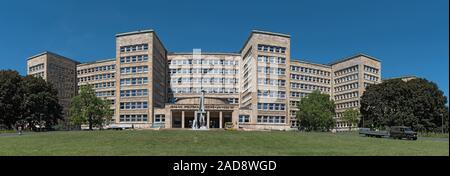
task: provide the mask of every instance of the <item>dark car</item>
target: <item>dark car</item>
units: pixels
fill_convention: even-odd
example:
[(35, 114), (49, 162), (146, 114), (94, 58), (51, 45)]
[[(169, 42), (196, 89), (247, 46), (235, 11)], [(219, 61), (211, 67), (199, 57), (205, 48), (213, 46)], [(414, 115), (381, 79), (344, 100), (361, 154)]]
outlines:
[(400, 126), (392, 126), (390, 130), (390, 137), (394, 138), (395, 139), (401, 139), (405, 138), (411, 140), (417, 140), (417, 133), (413, 131), (410, 127)]

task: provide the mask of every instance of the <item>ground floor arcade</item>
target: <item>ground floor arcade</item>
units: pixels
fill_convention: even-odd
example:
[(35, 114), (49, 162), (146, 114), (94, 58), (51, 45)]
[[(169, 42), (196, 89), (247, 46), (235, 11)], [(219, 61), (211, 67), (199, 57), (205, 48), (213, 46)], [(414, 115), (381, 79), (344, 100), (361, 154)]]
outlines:
[[(197, 111), (189, 110), (174, 110), (176, 111), (171, 111), (171, 116), (170, 116), (170, 120), (165, 124), (170, 126), (170, 128), (192, 128), (192, 126), (195, 116), (196, 113), (197, 115)], [(210, 128), (220, 128), (218, 129), (224, 128), (226, 123), (229, 122), (233, 122), (233, 117), (232, 119), (233, 111), (207, 111), (206, 116), (207, 127)]]

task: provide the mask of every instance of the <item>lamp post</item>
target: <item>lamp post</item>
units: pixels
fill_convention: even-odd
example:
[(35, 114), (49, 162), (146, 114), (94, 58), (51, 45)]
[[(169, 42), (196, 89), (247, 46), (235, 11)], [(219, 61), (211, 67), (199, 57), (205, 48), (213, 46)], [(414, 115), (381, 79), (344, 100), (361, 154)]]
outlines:
[(364, 116), (360, 116), (362, 117), (362, 128), (365, 128), (364, 121)]
[(442, 134), (444, 134), (444, 117), (443, 119), (444, 116), (441, 112), (441, 119), (442, 121), (441, 126)]

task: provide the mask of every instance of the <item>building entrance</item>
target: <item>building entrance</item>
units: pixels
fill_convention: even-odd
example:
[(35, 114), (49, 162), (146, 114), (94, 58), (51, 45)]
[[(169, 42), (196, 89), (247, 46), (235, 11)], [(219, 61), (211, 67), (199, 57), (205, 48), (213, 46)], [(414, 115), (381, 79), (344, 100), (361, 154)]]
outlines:
[[(225, 128), (225, 124), (228, 122), (232, 122), (232, 111), (207, 111), (207, 115), (206, 119), (207, 121), (207, 125), (210, 129), (214, 129), (214, 128), (218, 129)], [(188, 129), (192, 128), (193, 123), (196, 111), (192, 111), (186, 110), (188, 111), (172, 111), (172, 128), (183, 128)]]

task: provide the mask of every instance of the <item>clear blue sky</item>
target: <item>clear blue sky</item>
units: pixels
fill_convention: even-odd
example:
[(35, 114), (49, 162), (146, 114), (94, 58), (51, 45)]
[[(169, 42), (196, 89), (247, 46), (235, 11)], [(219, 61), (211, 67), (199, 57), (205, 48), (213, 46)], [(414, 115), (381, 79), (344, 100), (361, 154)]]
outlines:
[(298, 58), (321, 63), (326, 63), (361, 52), (382, 59), (382, 73), (384, 78), (408, 75), (416, 75), (437, 83), (448, 97), (449, 73), (449, 45), (448, 0), (323, 0), (297, 1), (269, 0), (247, 1), (241, 0), (213, 1), (182, 1), (168, 0), (159, 2), (139, 0), (17, 0), (13, 1), (2, 1), (0, 8), (0, 69), (14, 69), (25, 75), (26, 57), (48, 50), (83, 62), (115, 57), (115, 33), (151, 28), (155, 30), (170, 52), (190, 51), (194, 48), (201, 48), (205, 51), (238, 52), (252, 29), (257, 29), (292, 34), (292, 58)]

